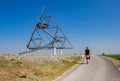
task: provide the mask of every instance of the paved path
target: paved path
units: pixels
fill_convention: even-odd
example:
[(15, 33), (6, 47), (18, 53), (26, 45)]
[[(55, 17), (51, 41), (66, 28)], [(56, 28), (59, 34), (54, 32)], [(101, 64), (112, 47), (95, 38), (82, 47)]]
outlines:
[(55, 81), (120, 81), (120, 71), (116, 68), (112, 62), (102, 57), (98, 56), (92, 56), (90, 61), (89, 64), (87, 64), (84, 62), (86, 60), (83, 60), (83, 62), (82, 63), (78, 65), (78, 67), (74, 69), (74, 70), (62, 77)]

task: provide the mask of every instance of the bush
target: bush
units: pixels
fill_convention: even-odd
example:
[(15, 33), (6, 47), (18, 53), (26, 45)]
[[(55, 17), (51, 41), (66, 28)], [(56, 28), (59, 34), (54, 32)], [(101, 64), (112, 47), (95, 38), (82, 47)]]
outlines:
[(106, 53), (102, 53), (103, 57), (105, 54)]
[(27, 78), (27, 74), (19, 72), (18, 71), (16, 75), (20, 78)]

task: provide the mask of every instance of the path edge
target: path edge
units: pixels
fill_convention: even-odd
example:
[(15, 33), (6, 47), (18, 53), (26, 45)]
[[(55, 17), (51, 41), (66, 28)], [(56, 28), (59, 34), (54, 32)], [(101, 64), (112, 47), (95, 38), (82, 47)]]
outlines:
[(53, 81), (57, 81), (58, 80), (64, 76), (71, 72), (76, 68), (79, 66), (80, 66), (80, 65), (82, 62), (84, 58), (84, 55), (79, 55), (83, 58), (79, 61), (77, 62), (79, 63), (77, 63), (71, 67), (61, 75), (54, 79)]

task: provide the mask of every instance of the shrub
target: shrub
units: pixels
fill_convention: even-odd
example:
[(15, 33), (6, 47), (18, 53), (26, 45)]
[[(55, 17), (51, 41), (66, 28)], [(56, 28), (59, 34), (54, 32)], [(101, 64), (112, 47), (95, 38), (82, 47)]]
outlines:
[(27, 74), (19, 72), (18, 71), (16, 75), (20, 78), (27, 78)]

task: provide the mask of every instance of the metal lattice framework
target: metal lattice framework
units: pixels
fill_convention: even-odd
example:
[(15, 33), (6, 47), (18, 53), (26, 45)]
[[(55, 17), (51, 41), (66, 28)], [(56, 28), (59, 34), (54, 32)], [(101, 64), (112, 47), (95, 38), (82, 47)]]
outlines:
[(29, 51), (33, 51), (43, 49), (55, 49), (53, 48), (60, 49), (69, 49), (73, 48), (72, 44), (70, 43), (65, 35), (60, 28), (53, 20), (52, 16), (50, 16), (47, 12), (47, 10), (45, 13), (45, 9), (44, 7), (39, 17), (38, 18), (37, 23), (36, 21), (35, 26), (29, 41), (27, 45), (27, 49), (29, 49)]

